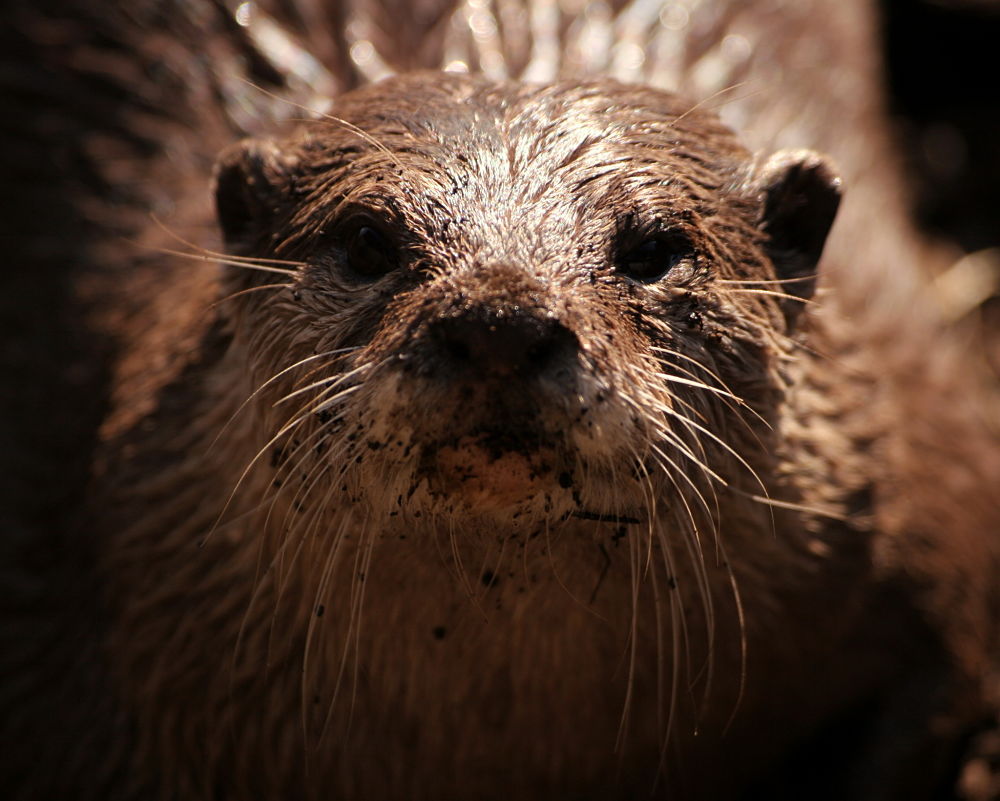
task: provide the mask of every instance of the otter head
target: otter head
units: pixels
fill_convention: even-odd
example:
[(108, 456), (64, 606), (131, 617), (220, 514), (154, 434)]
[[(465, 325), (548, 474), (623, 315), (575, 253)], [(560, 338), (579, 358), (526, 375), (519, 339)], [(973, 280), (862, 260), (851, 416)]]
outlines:
[(505, 527), (580, 516), (641, 518), (664, 509), (703, 505), (711, 486), (752, 486), (768, 455), (768, 429), (782, 397), (782, 364), (839, 201), (839, 179), (825, 159), (811, 152), (782, 152), (758, 164), (716, 118), (667, 93), (609, 82), (532, 87), (447, 75), (395, 78), (338, 98), (332, 116), (306, 124), (282, 141), (244, 141), (223, 154), (217, 172), (217, 211), (230, 252), (284, 273), (241, 271), (236, 318), (249, 353), (278, 474), (330, 503), (360, 505), (367, 515), (488, 520)]

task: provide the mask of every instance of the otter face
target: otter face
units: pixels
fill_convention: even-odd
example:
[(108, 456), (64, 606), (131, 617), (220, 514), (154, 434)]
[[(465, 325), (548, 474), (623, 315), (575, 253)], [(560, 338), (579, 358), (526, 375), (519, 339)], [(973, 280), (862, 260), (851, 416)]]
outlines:
[(578, 516), (642, 518), (656, 505), (701, 505), (713, 486), (752, 485), (767, 455), (768, 426), (775, 416), (783, 385), (781, 366), (801, 298), (812, 292), (814, 270), (839, 201), (838, 180), (824, 160), (812, 153), (781, 153), (759, 166), (716, 119), (669, 94), (606, 82), (536, 88), (442, 75), (433, 88), (423, 75), (419, 103), (412, 100), (407, 77), (377, 84), (338, 99), (334, 116), (307, 124), (282, 142), (242, 142), (222, 156), (216, 179), (219, 218), (231, 253), (289, 270), (287, 285), (238, 295), (240, 328), (246, 339), (278, 472), (329, 497), (334, 493), (376, 515), (482, 517), (508, 526)]

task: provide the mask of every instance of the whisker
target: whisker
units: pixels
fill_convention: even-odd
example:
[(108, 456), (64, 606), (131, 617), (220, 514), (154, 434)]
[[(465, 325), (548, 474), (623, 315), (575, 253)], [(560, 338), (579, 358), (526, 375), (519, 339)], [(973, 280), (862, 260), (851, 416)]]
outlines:
[(259, 291), (274, 289), (290, 289), (294, 287), (294, 284), (288, 283), (281, 283), (279, 284), (268, 284), (250, 287), (239, 291), (234, 292), (215, 301), (209, 305), (209, 310), (215, 310), (224, 304), (236, 298)]
[(740, 663), (739, 684), (736, 701), (734, 702), (733, 709), (723, 729), (724, 734), (728, 731), (735, 719), (742, 702), (745, 693), (747, 676), (747, 665), (748, 643), (745, 612), (735, 573), (732, 569), (730, 561), (723, 548), (723, 556), (727, 569), (734, 601), (736, 606), (738, 626), (740, 634)]
[(764, 295), (786, 300), (789, 300), (801, 303), (804, 305), (816, 305), (815, 300), (773, 290), (757, 289), (736, 289), (731, 291), (742, 294)]
[(263, 455), (284, 436), (308, 419), (308, 415), (300, 415), (280, 428), (278, 432), (257, 452), (244, 469), (227, 499), (215, 522), (204, 539), (206, 540), (212, 535), (230, 507), (244, 481)]
[(821, 516), (830, 519), (842, 522), (850, 521), (850, 516), (828, 507), (813, 506), (778, 500), (773, 498), (745, 493), (730, 486), (730, 490), (736, 494), (758, 503), (764, 504), (771, 507)]
[[(273, 258), (240, 256), (203, 247), (182, 237), (162, 222), (155, 213), (150, 213), (150, 219), (165, 233), (176, 241), (198, 252), (207, 256), (229, 259), (238, 262), (243, 262), (249, 264), (263, 263), (271, 265), (286, 265), (296, 267), (306, 267), (306, 262)], [(177, 255), (190, 255), (182, 252)], [(167, 251), (173, 253), (175, 251)]]
[[(658, 346), (651, 346), (651, 351), (683, 359), (701, 369), (712, 379), (718, 382), (721, 387), (732, 396), (736, 397), (739, 408), (748, 411), (758, 420), (770, 430), (771, 426), (766, 419), (739, 397), (735, 393), (718, 374), (706, 365), (694, 358), (678, 351)], [(733, 410), (741, 420), (743, 419), (735, 407), (727, 402), (727, 407)], [(672, 369), (684, 369), (677, 365), (671, 364)], [(683, 370), (690, 375), (689, 371)]]
[(223, 434), (237, 417), (249, 403), (270, 385), (291, 371), (312, 361), (329, 356), (353, 351), (359, 349), (357, 346), (326, 351), (306, 357), (284, 368), (265, 381), (246, 398), (220, 429), (209, 445), (208, 452), (213, 449)]
[[(701, 433), (707, 436), (732, 456), (745, 468), (758, 484), (765, 493), (768, 491), (762, 479), (759, 475), (742, 456), (739, 455), (731, 446), (718, 436), (709, 430), (672, 409), (666, 408), (663, 411), (670, 416), (680, 421), (683, 425), (694, 428)], [(731, 486), (728, 482), (722, 481), (723, 486)]]
[(737, 396), (727, 391), (705, 384), (701, 382), (676, 376), (667, 373), (657, 372), (653, 375), (668, 382), (681, 384), (704, 390), (730, 399), (736, 402), (741, 406), (749, 408), (745, 401)]
[[(317, 381), (293, 391), (277, 400), (272, 405), (273, 409), (300, 395), (318, 387), (323, 387), (323, 392), (326, 392), (336, 388), (338, 385), (364, 371), (374, 369), (370, 363), (366, 362), (358, 366), (347, 372), (325, 377)], [(322, 400), (322, 392), (318, 396), (315, 400)]]
[(819, 272), (814, 272), (809, 274), (783, 279), (716, 279), (716, 283), (724, 285), (785, 285), (793, 283), (802, 283), (814, 281), (819, 277)]
[(172, 255), (196, 261), (200, 261), (263, 272), (274, 273), (295, 277), (298, 273), (294, 270), (281, 268), (261, 263), (257, 260), (244, 260), (228, 255), (207, 255), (199, 253), (194, 253), (158, 246), (149, 248), (165, 255)]

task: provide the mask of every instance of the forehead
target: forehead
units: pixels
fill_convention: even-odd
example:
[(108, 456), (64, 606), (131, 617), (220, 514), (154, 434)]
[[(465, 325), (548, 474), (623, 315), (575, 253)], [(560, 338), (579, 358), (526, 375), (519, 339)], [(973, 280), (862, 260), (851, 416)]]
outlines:
[(650, 216), (709, 212), (745, 154), (728, 130), (684, 100), (662, 92), (610, 83), (538, 87), (482, 83), (439, 75), (440, 80), (401, 80), (375, 86), (343, 100), (334, 110), (338, 118), (316, 123), (328, 154), (329, 174), (317, 186), (334, 208), (375, 206), (402, 217), (405, 224), (434, 227), (432, 237), (460, 237), (476, 249), (497, 250), (565, 242), (567, 233), (581, 238), (624, 215)]

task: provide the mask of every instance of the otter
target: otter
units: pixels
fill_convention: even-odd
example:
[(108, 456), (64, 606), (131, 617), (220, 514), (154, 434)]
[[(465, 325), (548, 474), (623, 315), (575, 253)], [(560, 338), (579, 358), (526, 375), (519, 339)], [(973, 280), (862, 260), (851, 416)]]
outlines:
[[(37, 676), (25, 663), (4, 688), (5, 726), (30, 733), (5, 756), (3, 778), (15, 798), (301, 798), (932, 798), (949, 780), (963, 738), (986, 711), (986, 682), (997, 655), (997, 502), (987, 490), (1000, 468), (996, 438), (980, 420), (989, 402), (903, 263), (891, 297), (867, 298), (879, 276), (851, 274), (853, 240), (822, 256), (843, 187), (835, 162), (811, 149), (748, 150), (711, 109), (671, 92), (605, 79), (529, 83), (442, 72), (415, 72), (343, 92), (327, 114), (230, 145), (215, 162), (213, 200), (225, 252), (206, 252), (171, 239), (202, 241), (208, 216), (193, 201), (158, 234), (162, 255), (134, 273), (102, 314), (134, 337), (115, 359), (91, 477), (67, 560), (90, 570), (55, 571), (60, 619), (36, 639), (55, 643)], [(27, 768), (33, 748), (60, 757), (54, 770)]]

